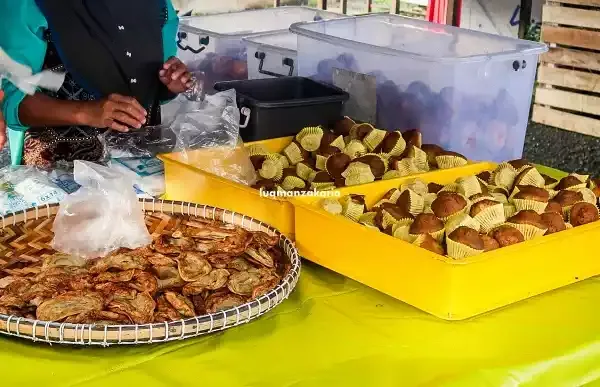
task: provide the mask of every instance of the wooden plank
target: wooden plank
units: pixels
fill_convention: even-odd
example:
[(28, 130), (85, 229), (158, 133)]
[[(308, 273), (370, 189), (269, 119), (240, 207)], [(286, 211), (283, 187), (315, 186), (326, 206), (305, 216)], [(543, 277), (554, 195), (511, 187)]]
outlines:
[(600, 10), (588, 10), (558, 6), (550, 5), (543, 5), (543, 23), (553, 23), (580, 27), (600, 29)]
[(536, 103), (578, 112), (586, 113), (600, 116), (600, 97), (598, 97), (570, 92), (561, 90), (538, 87), (536, 90), (535, 101)]
[(559, 47), (551, 48), (549, 51), (541, 56), (541, 62), (573, 67), (583, 68), (591, 70), (600, 71), (600, 53), (591, 52)]
[(592, 6), (596, 6), (600, 7), (600, 0), (558, 0), (552, 2), (575, 5)]
[(542, 124), (552, 126), (570, 131), (597, 137), (600, 137), (600, 120), (561, 111), (547, 107), (536, 105), (533, 106), (532, 121)]
[(584, 48), (591, 49), (600, 50), (600, 31), (595, 31), (581, 30), (572, 28), (548, 26), (549, 25), (542, 25), (542, 39), (547, 43), (554, 43), (562, 45)]
[(390, 13), (395, 14), (399, 14), (400, 12), (400, 1), (402, 0), (392, 0), (392, 3), (390, 9)]
[(588, 72), (552, 67), (542, 66), (541, 65), (538, 70), (538, 82), (567, 88), (587, 91), (591, 92), (600, 93), (600, 75)]

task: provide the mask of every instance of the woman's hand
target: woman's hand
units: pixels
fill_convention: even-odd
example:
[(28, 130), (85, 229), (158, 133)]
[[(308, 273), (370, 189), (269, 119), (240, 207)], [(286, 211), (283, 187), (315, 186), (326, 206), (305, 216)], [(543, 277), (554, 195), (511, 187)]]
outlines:
[(117, 94), (112, 94), (105, 98), (97, 101), (86, 102), (82, 104), (81, 117), (81, 124), (87, 126), (99, 128), (108, 128), (122, 132), (128, 132), (130, 128), (141, 128), (146, 122), (147, 112), (139, 103), (135, 98), (122, 96)]
[(193, 86), (192, 74), (188, 71), (187, 66), (176, 57), (171, 57), (168, 61), (164, 63), (162, 68), (159, 72), (159, 78), (161, 81), (172, 93), (179, 94), (184, 92)]
[[(4, 147), (6, 143), (7, 138), (6, 135), (6, 125), (1, 109), (0, 112), (0, 149), (1, 151)], [(4, 96), (4, 92), (0, 89), (0, 104), (2, 101)]]

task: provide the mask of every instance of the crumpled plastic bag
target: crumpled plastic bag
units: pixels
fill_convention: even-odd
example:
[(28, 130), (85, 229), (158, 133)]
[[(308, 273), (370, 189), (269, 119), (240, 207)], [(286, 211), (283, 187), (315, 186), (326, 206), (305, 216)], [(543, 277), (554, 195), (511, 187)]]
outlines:
[(0, 215), (2, 216), (30, 208), (45, 205), (58, 203), (66, 197), (67, 193), (52, 182), (46, 172), (34, 167), (22, 166), (12, 167), (11, 166), (0, 169)]
[(103, 257), (120, 248), (136, 249), (151, 244), (151, 237), (145, 224), (142, 208), (132, 187), (133, 183), (127, 176), (105, 167), (85, 161), (74, 161), (74, 179), (81, 187), (78, 191), (68, 196), (61, 204), (53, 225), (54, 237), (52, 244), (53, 248), (63, 253), (88, 258)]

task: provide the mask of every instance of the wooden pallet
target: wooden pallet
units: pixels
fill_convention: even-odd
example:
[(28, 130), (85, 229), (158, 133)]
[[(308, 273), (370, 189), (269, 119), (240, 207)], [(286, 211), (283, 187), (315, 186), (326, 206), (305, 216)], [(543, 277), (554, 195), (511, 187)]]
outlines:
[(542, 56), (538, 72), (538, 83), (533, 110), (533, 121), (567, 130), (594, 136), (600, 137), (600, 0), (559, 0), (557, 1), (547, 1), (543, 9), (542, 39), (550, 46), (550, 51)]

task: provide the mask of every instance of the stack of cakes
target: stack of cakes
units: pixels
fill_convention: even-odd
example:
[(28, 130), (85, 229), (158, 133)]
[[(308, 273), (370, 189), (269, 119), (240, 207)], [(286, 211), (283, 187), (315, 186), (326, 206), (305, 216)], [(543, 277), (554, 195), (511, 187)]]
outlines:
[(266, 148), (260, 145), (252, 145), (248, 147), (253, 165), (260, 177), (254, 188), (270, 191), (279, 190), (289, 191), (326, 190), (368, 183), (378, 180), (395, 178), (427, 172), (433, 169), (444, 169), (467, 165), (466, 157), (456, 153), (448, 152), (436, 145), (422, 144), (422, 134), (415, 130), (404, 132), (379, 130), (368, 124), (357, 123), (347, 117), (335, 124), (331, 130), (315, 127), (306, 128), (296, 135), (293, 142), (284, 149), (281, 154), (269, 152)]
[(321, 205), (328, 212), (341, 215), (368, 227), (442, 255), (457, 259), (469, 257), (600, 220), (598, 201), (600, 194), (600, 179), (592, 179), (584, 175), (572, 174), (559, 181), (540, 173), (534, 166), (522, 159), (500, 164), (494, 171), (486, 171), (474, 176), (461, 177), (451, 184), (426, 183), (418, 179), (388, 191), (372, 208), (367, 208), (364, 197), (360, 195), (350, 195), (339, 200), (331, 198), (322, 200)]

